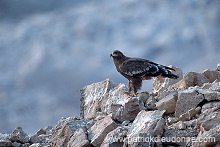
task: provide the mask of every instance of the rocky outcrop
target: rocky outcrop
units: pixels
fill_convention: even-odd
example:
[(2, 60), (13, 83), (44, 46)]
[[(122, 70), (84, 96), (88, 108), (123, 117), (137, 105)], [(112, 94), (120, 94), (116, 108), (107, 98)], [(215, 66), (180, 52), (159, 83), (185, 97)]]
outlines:
[[(114, 85), (109, 79), (86, 86), (81, 91), (81, 117), (74, 117), (62, 118), (58, 123), (53, 126), (42, 128), (33, 135), (28, 135), (23, 131), (21, 127), (16, 127), (14, 131), (10, 134), (0, 134), (0, 146), (19, 146), (23, 147), (28, 146), (34, 147), (49, 146), (86, 147), (95, 146), (99, 147), (124, 146), (132, 147), (147, 146), (188, 146), (199, 147), (216, 146), (220, 145), (220, 94), (219, 69), (214, 70), (204, 70), (200, 73), (190, 72), (185, 74), (182, 79), (175, 81), (156, 79), (152, 92), (142, 92), (135, 96), (130, 96), (126, 94), (126, 88), (124, 84)], [(177, 72), (182, 70), (175, 67)]]

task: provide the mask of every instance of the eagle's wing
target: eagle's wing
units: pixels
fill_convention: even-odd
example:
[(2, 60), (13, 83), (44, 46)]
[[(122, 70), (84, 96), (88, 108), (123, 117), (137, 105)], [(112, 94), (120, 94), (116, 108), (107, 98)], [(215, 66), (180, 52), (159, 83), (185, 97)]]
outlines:
[(147, 60), (136, 58), (132, 58), (125, 60), (119, 67), (119, 68), (121, 71), (123, 73), (129, 76), (143, 76), (147, 74), (152, 75), (160, 71), (159, 70), (159, 69), (156, 63), (151, 62)]

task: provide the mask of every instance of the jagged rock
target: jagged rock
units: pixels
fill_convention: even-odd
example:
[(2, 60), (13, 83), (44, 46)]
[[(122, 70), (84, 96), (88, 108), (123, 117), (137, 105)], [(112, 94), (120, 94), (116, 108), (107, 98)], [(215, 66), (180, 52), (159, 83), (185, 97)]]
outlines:
[(103, 113), (101, 110), (101, 106), (103, 99), (105, 99), (108, 92), (116, 86), (108, 79), (105, 80), (101, 82), (95, 83), (94, 83), (90, 85), (86, 86), (80, 90), (81, 94), (81, 117), (83, 117), (87, 119), (93, 119), (100, 115), (103, 115)]
[(144, 108), (140, 106), (143, 106), (143, 104), (140, 105), (140, 101), (139, 97), (130, 97), (126, 96), (124, 97), (118, 97), (120, 98), (116, 101), (113, 101), (111, 107), (112, 111), (112, 115), (113, 119), (121, 122), (125, 120), (133, 121), (138, 113)]
[(12, 146), (14, 147), (18, 147), (22, 146), (22, 144), (18, 142), (13, 142)]
[(206, 83), (200, 88), (205, 89), (206, 89), (214, 91), (216, 91), (220, 92), (220, 82), (214, 82), (212, 83)]
[(201, 111), (202, 114), (210, 114), (215, 111), (218, 110), (220, 110), (220, 100), (219, 102), (215, 101), (213, 102), (209, 102), (203, 105)]
[(218, 124), (217, 126), (213, 128), (208, 131), (205, 131), (203, 134), (201, 131), (197, 137), (195, 142), (193, 142), (193, 147), (202, 147), (215, 146), (220, 140), (220, 125)]
[(88, 142), (87, 136), (82, 128), (79, 128), (79, 130), (78, 128), (70, 139), (67, 145), (67, 147), (74, 147), (72, 146), (77, 147), (89, 147), (90, 145), (89, 140)]
[(68, 143), (71, 137), (77, 129), (81, 128), (85, 131), (94, 124), (94, 121), (80, 118), (76, 117), (70, 117), (66, 118), (63, 118), (57, 122), (59, 123), (53, 127), (51, 136), (50, 137), (50, 141), (53, 147), (54, 146), (67, 146)]
[(217, 70), (220, 71), (220, 63), (218, 63), (217, 66)]
[(125, 93), (126, 89), (124, 84), (119, 84), (116, 88), (109, 80), (105, 80), (105, 81), (97, 83), (84, 87), (81, 91), (81, 97), (82, 95), (81, 102), (81, 116), (90, 119), (94, 118), (99, 119), (104, 117), (104, 116), (112, 113), (112, 117), (116, 120), (121, 122), (125, 120), (129, 120), (132, 121), (134, 120), (136, 116), (141, 110), (146, 109), (144, 105), (147, 98), (147, 93), (146, 95), (142, 94), (140, 96), (134, 97), (129, 96)]
[(95, 146), (100, 146), (103, 141), (108, 133), (113, 130), (117, 127), (117, 124), (112, 120), (110, 116), (106, 116), (104, 119), (100, 120), (97, 121), (88, 131), (88, 139), (91, 140), (91, 144), (93, 144)]
[(175, 115), (177, 117), (178, 117), (183, 114), (187, 112), (187, 111), (191, 109), (195, 109), (198, 105), (198, 104), (204, 100), (204, 96), (200, 93), (195, 88), (193, 89), (189, 89), (181, 91), (179, 91), (178, 95), (178, 99), (176, 104)]
[(162, 92), (171, 85), (175, 84), (176, 83), (182, 79), (183, 78), (182, 71), (180, 68), (177, 68), (173, 66), (168, 66), (174, 69), (176, 70), (171, 73), (175, 73), (173, 74), (177, 75), (180, 77), (178, 79), (162, 78), (155, 78), (153, 84), (152, 92), (154, 93), (158, 93)]
[(152, 96), (150, 96), (145, 103), (146, 109), (149, 110), (155, 110), (156, 108), (156, 101), (157, 103), (156, 99)]
[(198, 108), (193, 108), (184, 113), (179, 116), (178, 120), (181, 121), (185, 121), (190, 120), (197, 114), (201, 111), (201, 107), (196, 107)]
[(30, 141), (30, 137), (23, 131), (21, 127), (18, 126), (18, 128), (17, 126), (9, 136), (9, 140), (13, 142), (28, 143)]
[(177, 93), (175, 92), (173, 93), (172, 93), (168, 95), (156, 103), (156, 106), (158, 110), (165, 110), (165, 114), (170, 114), (175, 112), (176, 103), (177, 99)]
[(156, 110), (154, 111), (149, 111), (141, 110), (143, 111), (139, 112), (137, 116), (129, 129), (127, 136), (128, 144), (130, 144), (130, 146), (137, 146), (144, 145), (155, 144), (151, 142), (144, 142), (144, 139), (143, 142), (135, 142), (132, 138), (155, 136), (161, 136), (163, 133), (163, 127), (162, 127), (165, 123), (164, 119), (162, 117), (165, 111)]
[(29, 146), (30, 147), (44, 147), (39, 143), (35, 143)]
[(34, 144), (32, 143), (40, 143), (41, 145), (45, 145), (44, 146), (49, 144), (50, 143), (49, 139), (49, 135), (44, 134), (38, 135), (36, 134), (32, 136), (31, 135), (30, 142), (30, 143)]
[(172, 127), (179, 130), (185, 130), (187, 126), (186, 125), (186, 124), (181, 121), (178, 122), (173, 124), (169, 127)]
[(105, 147), (118, 146), (123, 146), (124, 142), (125, 139), (128, 131), (128, 128), (130, 127), (126, 126), (120, 126), (118, 127), (112, 131), (108, 133), (103, 142), (101, 145), (101, 147)]
[(19, 147), (29, 147), (30, 145), (30, 143), (24, 143), (26, 144), (21, 144), (21, 146)]
[[(162, 137), (166, 138), (165, 139), (163, 142), (163, 146), (173, 145), (174, 146), (179, 146), (183, 147), (190, 146), (192, 142), (193, 141), (188, 138), (190, 137), (194, 137), (194, 139), (197, 135), (198, 134), (198, 130), (196, 129), (190, 128), (192, 127), (187, 127), (187, 128), (183, 130), (174, 128), (169, 126), (165, 126), (164, 128), (164, 132)], [(178, 139), (180, 140), (177, 140)]]
[(220, 92), (210, 90), (202, 89), (204, 90), (201, 89), (196, 90), (199, 91), (197, 92), (201, 94), (205, 97), (203, 98), (206, 99), (208, 101), (219, 100), (220, 102)]
[(220, 124), (220, 112), (214, 112), (216, 113), (212, 113), (208, 119), (207, 116), (205, 121), (202, 121), (201, 128), (202, 131), (207, 131), (214, 127), (218, 124)]
[(178, 82), (177, 83), (172, 85), (168, 87), (165, 91), (181, 90), (184, 90), (190, 87), (198, 86), (202, 86), (205, 83), (209, 83), (209, 79), (208, 79), (203, 75), (200, 73), (193, 72), (190, 72), (186, 73), (183, 77), (183, 79)]
[(6, 139), (0, 139), (0, 145), (1, 147), (5, 147), (12, 146), (12, 142), (10, 140)]
[(202, 73), (208, 80), (209, 78), (209, 82), (211, 83), (215, 81), (216, 79), (219, 83), (220, 81), (220, 71), (214, 70), (206, 69), (199, 72)]

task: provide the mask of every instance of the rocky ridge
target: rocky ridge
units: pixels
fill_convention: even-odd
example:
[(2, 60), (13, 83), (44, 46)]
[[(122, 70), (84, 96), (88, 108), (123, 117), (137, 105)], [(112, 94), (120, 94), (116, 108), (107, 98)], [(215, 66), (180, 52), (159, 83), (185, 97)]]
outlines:
[(125, 92), (127, 87), (123, 84), (116, 85), (108, 79), (86, 86), (81, 89), (81, 117), (76, 117), (62, 118), (57, 124), (40, 129), (35, 135), (28, 135), (23, 131), (21, 127), (16, 127), (14, 131), (10, 134), (0, 134), (0, 146), (7, 146), (24, 147), (28, 146), (35, 147), (47, 146), (82, 147), (96, 146), (107, 147), (113, 146), (114, 147), (127, 146), (131, 147), (148, 146), (191, 146), (195, 147), (220, 146), (220, 65), (218, 64), (217, 69), (213, 70), (208, 69), (199, 71), (201, 73), (189, 72), (183, 75), (181, 69), (174, 67), (176, 73), (181, 77), (178, 79), (163, 79), (155, 78), (152, 92), (142, 92), (134, 97), (128, 96)]

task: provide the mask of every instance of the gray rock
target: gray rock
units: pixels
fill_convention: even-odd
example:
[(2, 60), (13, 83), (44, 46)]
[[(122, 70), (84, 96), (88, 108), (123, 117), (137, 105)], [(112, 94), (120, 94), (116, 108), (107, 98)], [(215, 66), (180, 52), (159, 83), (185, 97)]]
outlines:
[(211, 83), (215, 81), (216, 79), (219, 83), (220, 81), (220, 71), (215, 70), (205, 69), (206, 70), (201, 70), (200, 73), (202, 73), (208, 80), (209, 78), (209, 82)]
[(165, 91), (180, 90), (184, 90), (190, 88), (188, 87), (201, 86), (205, 83), (209, 83), (209, 79), (208, 79), (203, 75), (200, 73), (193, 72), (189, 72), (185, 74), (184, 73), (183, 79), (178, 82), (177, 83), (172, 85), (168, 87)]
[(79, 128), (79, 130), (78, 128), (70, 139), (67, 145), (67, 147), (89, 147), (90, 145), (89, 140), (88, 142), (87, 136), (82, 128)]
[(210, 118), (205, 120), (205, 121), (202, 122), (201, 126), (200, 126), (202, 131), (208, 131), (213, 128), (217, 125), (220, 124), (220, 112), (216, 113), (218, 112), (214, 113), (212, 113)]
[(165, 111), (156, 110), (154, 111), (148, 111), (142, 110), (137, 116), (129, 129), (127, 136), (128, 144), (130, 144), (130, 146), (137, 146), (141, 144), (144, 145), (155, 144), (151, 142), (144, 142), (144, 140), (138, 143), (133, 140), (134, 138), (156, 136), (160, 136), (163, 134), (163, 130), (164, 120), (162, 117)]
[(186, 121), (190, 120), (197, 114), (201, 111), (201, 107), (196, 107), (198, 108), (193, 108), (184, 113), (179, 116), (178, 120), (181, 121)]
[(22, 146), (22, 144), (17, 142), (13, 142), (12, 146), (14, 147), (18, 147)]
[(173, 66), (168, 66), (174, 69), (176, 70), (171, 73), (173, 73), (179, 76), (179, 78), (178, 79), (162, 78), (155, 78), (153, 84), (152, 92), (156, 94), (159, 93), (163, 92), (165, 89), (181, 80), (183, 78), (182, 71), (180, 68), (177, 68)]
[(118, 146), (123, 146), (128, 130), (129, 127), (127, 126), (120, 126), (118, 127), (112, 131), (108, 133), (101, 145), (101, 147), (105, 147)]
[(113, 119), (114, 119), (121, 122), (125, 120), (133, 121), (138, 113), (142, 110), (145, 109), (145, 103), (148, 96), (147, 94), (140, 94), (140, 96), (132, 97), (126, 94), (125, 93), (126, 89), (124, 84), (119, 84), (118, 86), (114, 87), (114, 83), (113, 85), (109, 80), (105, 80), (105, 81), (97, 83), (84, 87), (81, 91), (81, 116), (82, 116), (89, 119), (96, 118), (96, 119), (100, 119), (104, 118), (107, 114), (112, 114)]
[(101, 82), (95, 83), (94, 83), (90, 85), (86, 86), (80, 90), (81, 94), (81, 100), (80, 98), (81, 104), (81, 117), (83, 117), (87, 119), (93, 119), (100, 115), (104, 115), (103, 114), (101, 110), (101, 104), (103, 100), (104, 99), (105, 99), (108, 92), (116, 86), (108, 79), (105, 80)]
[(204, 97), (204, 99), (208, 100), (206, 101), (220, 100), (220, 92), (216, 91), (209, 90), (203, 89), (204, 90), (200, 89), (197, 89), (198, 93), (202, 94)]
[(178, 122), (173, 124), (169, 127), (172, 127), (179, 130), (185, 130), (187, 128), (186, 124), (181, 121)]
[(80, 118), (76, 117), (69, 117), (67, 118), (63, 118), (57, 122), (59, 123), (53, 127), (51, 137), (50, 135), (49, 141), (51, 142), (52, 146), (67, 146), (68, 143), (71, 137), (77, 129), (81, 128), (85, 131), (94, 124), (94, 121)]
[(208, 131), (203, 132), (203, 134), (201, 131), (197, 137), (195, 142), (193, 142), (193, 147), (202, 147), (215, 146), (220, 140), (220, 125), (218, 124), (217, 126), (213, 128)]
[(29, 146), (30, 147), (44, 147), (39, 143), (35, 143)]
[(28, 143), (30, 141), (30, 137), (23, 131), (21, 127), (18, 126), (18, 128), (17, 126), (9, 136), (9, 140), (11, 140), (13, 142)]
[(147, 100), (145, 104), (147, 110), (155, 110), (156, 108), (156, 102), (157, 102), (155, 98), (152, 96), (150, 96)]
[(156, 103), (156, 106), (158, 110), (165, 110), (165, 114), (170, 114), (175, 112), (177, 97), (177, 93), (172, 93), (168, 95)]
[(95, 146), (100, 146), (108, 133), (116, 128), (117, 128), (117, 124), (112, 120), (110, 116), (106, 116), (104, 119), (100, 120), (97, 121), (88, 131), (88, 139), (91, 140), (91, 144), (93, 144)]
[(3, 147), (8, 147), (12, 146), (12, 142), (10, 140), (6, 139), (0, 139), (0, 146)]
[(217, 70), (220, 71), (220, 63), (218, 63), (217, 66)]
[(205, 89), (206, 89), (214, 91), (216, 91), (220, 92), (220, 82), (214, 82), (212, 83), (206, 83), (200, 88)]
[(213, 102), (209, 102), (203, 105), (201, 111), (202, 114), (210, 114), (215, 111), (220, 109), (220, 102), (215, 101)]
[(194, 89), (189, 89), (181, 91), (179, 91), (178, 95), (178, 99), (176, 104), (175, 115), (177, 117), (178, 117), (183, 114), (190, 110), (191, 109), (195, 109), (198, 105), (198, 104), (204, 100), (204, 96), (200, 93), (198, 91), (195, 87)]
[(40, 143), (40, 144), (45, 146), (50, 144), (49, 137), (49, 135), (45, 134), (38, 135), (36, 134), (30, 137), (30, 143), (33, 143), (31, 144), (36, 143)]

